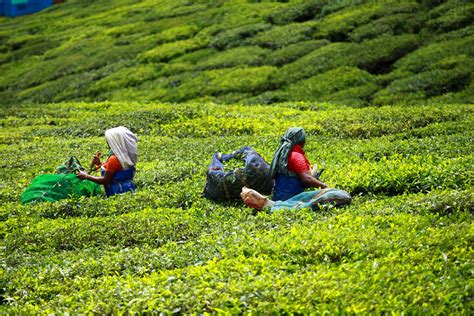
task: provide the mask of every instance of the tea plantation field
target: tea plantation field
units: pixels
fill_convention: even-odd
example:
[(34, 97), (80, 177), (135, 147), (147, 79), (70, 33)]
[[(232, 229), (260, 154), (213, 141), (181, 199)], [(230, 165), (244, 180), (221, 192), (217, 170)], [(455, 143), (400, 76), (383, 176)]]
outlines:
[[(33, 15), (0, 19), (0, 314), (318, 314), (474, 314), (474, 229), (473, 224), (474, 102), (474, 3), (463, 0), (280, 0), (68, 0)], [(308, 134), (306, 149), (309, 160), (325, 170), (321, 179), (332, 187), (344, 189), (354, 197), (352, 205), (343, 208), (323, 207), (318, 210), (255, 212), (240, 201), (217, 203), (202, 198), (207, 167), (214, 152), (231, 152), (245, 145), (255, 148), (269, 163), (287, 127), (302, 126)], [(136, 177), (137, 191), (109, 198), (100, 196), (21, 206), (20, 195), (36, 175), (49, 173), (71, 156), (77, 156), (86, 166), (97, 151), (107, 152), (104, 130), (123, 124), (139, 137), (139, 158)]]
[(291, 101), (329, 102), (354, 106), (399, 104), (424, 104), (428, 101), (439, 103), (472, 103), (474, 98), (472, 75), (474, 67), (474, 2), (466, 0), (172, 0), (68, 0), (36, 14), (10, 19), (0, 17), (0, 103), (7, 104), (76, 101), (115, 101), (200, 102), (262, 104)]
[[(57, 104), (3, 106), (0, 116), (0, 232), (1, 236), (0, 313), (17, 314), (87, 313), (112, 314), (140, 312), (187, 313), (388, 313), (473, 315), (473, 277), (473, 121), (474, 106), (467, 104), (434, 104), (414, 107), (400, 106), (353, 108), (326, 103), (293, 102), (270, 105), (218, 105), (210, 103), (177, 104), (112, 102), (92, 103), (69, 102)], [(279, 137), (289, 126), (303, 126), (308, 134), (306, 150), (310, 161), (326, 168), (322, 179), (331, 186), (347, 190), (354, 196), (353, 204), (343, 209), (326, 208), (293, 212), (255, 213), (239, 201), (217, 204), (202, 197), (206, 168), (214, 151), (230, 152), (244, 145), (252, 146), (269, 162), (279, 142)], [(21, 206), (18, 197), (35, 175), (49, 172), (73, 154), (86, 164), (97, 150), (106, 151), (104, 129), (120, 124), (130, 127), (139, 137), (139, 161), (136, 176), (138, 191), (107, 199), (103, 196)]]

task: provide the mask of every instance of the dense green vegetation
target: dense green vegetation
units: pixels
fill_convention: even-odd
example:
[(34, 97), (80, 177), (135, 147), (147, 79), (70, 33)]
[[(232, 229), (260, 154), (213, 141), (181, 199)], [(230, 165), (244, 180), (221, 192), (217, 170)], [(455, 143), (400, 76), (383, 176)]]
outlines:
[[(0, 147), (2, 169), (0, 199), (1, 266), (0, 285), (4, 313), (109, 313), (147, 311), (171, 313), (246, 312), (357, 313), (472, 314), (472, 295), (473, 191), (472, 184), (474, 107), (470, 105), (388, 106), (357, 109), (325, 103), (285, 103), (269, 106), (218, 105), (201, 103), (170, 105), (155, 103), (65, 103), (4, 107), (1, 118)], [(324, 208), (319, 211), (255, 213), (239, 201), (217, 204), (202, 197), (206, 167), (215, 151), (230, 152), (245, 144), (254, 147), (269, 161), (284, 130), (293, 125), (304, 126), (309, 136), (306, 148), (310, 161), (327, 168), (322, 179), (332, 186), (345, 189), (355, 197), (351, 206), (340, 209)], [(104, 130), (119, 124), (125, 124), (138, 134), (140, 159), (136, 179), (138, 191), (107, 199), (102, 196), (23, 206), (18, 203), (20, 194), (35, 175), (50, 172), (68, 156), (76, 155), (85, 163), (96, 150), (105, 150)], [(341, 68), (343, 72), (352, 73), (352, 68)]]
[(69, 0), (39, 13), (14, 19), (0, 18), (0, 103), (7, 104), (71, 101), (156, 101), (160, 102), (211, 101), (218, 103), (234, 103), (257, 104), (291, 101), (324, 101), (355, 106), (399, 104), (423, 104), (429, 102), (472, 103), (474, 92), (472, 80), (474, 48), (473, 25), (474, 3), (463, 0), (386, 0), (331, 1), (325, 0), (259, 1), (245, 0), (164, 0), (160, 1), (108, 0), (87, 1)]
[[(33, 15), (0, 20), (0, 314), (113, 314), (145, 312), (169, 314), (242, 313), (273, 314), (473, 314), (473, 197), (474, 55), (473, 2), (460, 0), (356, 0), (283, 0), (279, 1), (251, 0), (70, 0)], [(269, 162), (286, 128), (303, 126), (309, 137), (305, 148), (310, 161), (325, 168), (322, 180), (331, 186), (349, 191), (354, 198), (352, 205), (338, 209), (327, 205), (318, 210), (255, 212), (239, 201), (216, 203), (202, 198), (207, 165), (215, 151), (229, 152), (249, 144)], [(119, 125), (127, 126), (139, 136), (139, 160), (136, 177), (137, 191), (109, 198), (100, 196), (29, 205), (19, 204), (20, 195), (37, 174), (49, 173), (73, 154), (86, 165), (96, 151), (107, 152), (104, 130)]]

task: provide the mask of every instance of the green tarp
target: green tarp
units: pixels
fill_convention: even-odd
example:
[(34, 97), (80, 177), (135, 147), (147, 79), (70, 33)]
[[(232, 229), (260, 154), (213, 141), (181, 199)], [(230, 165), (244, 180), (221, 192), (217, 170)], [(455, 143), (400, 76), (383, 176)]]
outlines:
[(92, 196), (97, 195), (101, 193), (101, 186), (89, 180), (81, 180), (73, 173), (69, 174), (45, 174), (37, 176), (23, 193), (21, 196), (21, 203), (24, 204), (45, 201), (55, 201), (71, 197)]

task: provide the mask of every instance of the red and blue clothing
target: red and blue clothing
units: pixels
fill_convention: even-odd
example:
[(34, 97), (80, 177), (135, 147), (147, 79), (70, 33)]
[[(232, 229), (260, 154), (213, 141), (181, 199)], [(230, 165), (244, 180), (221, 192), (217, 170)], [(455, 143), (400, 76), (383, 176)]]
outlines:
[(103, 177), (106, 171), (114, 174), (111, 183), (105, 185), (105, 190), (107, 197), (122, 193), (135, 190), (135, 186), (133, 180), (135, 173), (135, 167), (131, 167), (125, 170), (123, 168), (119, 160), (115, 155), (111, 155), (105, 163), (101, 165), (100, 170)]
[(310, 164), (301, 145), (299, 144), (293, 146), (288, 155), (288, 162), (287, 164), (288, 176), (278, 172), (275, 177), (275, 182), (273, 192), (272, 200), (277, 201), (284, 201), (304, 191), (307, 187), (300, 179), (298, 175), (311, 170)]

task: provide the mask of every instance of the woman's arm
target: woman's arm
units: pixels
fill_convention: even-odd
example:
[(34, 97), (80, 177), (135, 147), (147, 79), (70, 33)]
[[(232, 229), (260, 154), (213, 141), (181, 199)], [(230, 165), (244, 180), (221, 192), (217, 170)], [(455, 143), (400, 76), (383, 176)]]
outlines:
[(313, 187), (323, 189), (328, 187), (326, 184), (320, 181), (313, 176), (312, 175), (310, 171), (306, 171), (302, 173), (298, 173), (298, 176), (301, 181), (308, 187)]
[(98, 184), (106, 185), (107, 184), (111, 183), (113, 179), (114, 173), (107, 171), (105, 172), (104, 176), (97, 177), (93, 176), (90, 175), (83, 171), (80, 171), (77, 175), (78, 178), (82, 180), (84, 180), (84, 179), (92, 181)]

